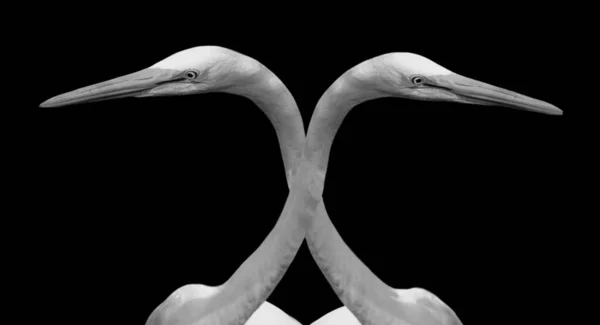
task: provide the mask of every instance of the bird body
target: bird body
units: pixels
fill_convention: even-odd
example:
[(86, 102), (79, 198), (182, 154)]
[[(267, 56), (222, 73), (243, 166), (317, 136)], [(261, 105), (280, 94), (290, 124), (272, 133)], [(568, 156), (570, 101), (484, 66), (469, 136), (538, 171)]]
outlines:
[(270, 303), (265, 301), (252, 315), (248, 320), (245, 325), (301, 325), (301, 323), (296, 320), (288, 315), (280, 309), (274, 305)]
[[(41, 104), (40, 107), (53, 107), (125, 97), (143, 97), (185, 95), (212, 92), (226, 92), (247, 97), (255, 103), (267, 116), (273, 124), (279, 140), (289, 188), (297, 187), (298, 159), (303, 152), (305, 135), (301, 117), (294, 99), (280, 80), (269, 70), (254, 59), (225, 48), (214, 46), (202, 46), (178, 52), (146, 69), (107, 81), (72, 91), (52, 98)], [(278, 221), (267, 237), (251, 256), (245, 261), (223, 285), (216, 287), (201, 285), (186, 285), (176, 290), (152, 312), (147, 321), (146, 325), (235, 325), (298, 324), (295, 320), (265, 301), (288, 268), (304, 238), (304, 229), (298, 219), (300, 206), (296, 191), (291, 191)]]
[[(196, 324), (198, 319), (202, 319), (200, 312), (209, 309), (207, 305), (215, 302), (214, 298), (220, 291), (223, 287), (214, 287), (202, 285), (186, 285), (178, 289), (157, 308), (158, 312), (153, 312), (147, 323), (154, 323), (174, 325), (183, 324)], [(275, 306), (265, 301), (258, 307), (246, 321), (244, 325), (264, 325), (268, 324), (287, 325), (300, 325), (300, 323)], [(217, 319), (213, 313), (209, 318), (205, 318), (200, 324), (215, 324), (226, 321), (226, 318), (222, 316)]]
[(344, 73), (322, 96), (316, 106), (308, 128), (303, 162), (306, 166), (310, 194), (305, 201), (308, 218), (306, 240), (313, 258), (342, 302), (345, 306), (323, 317), (312, 325), (340, 324), (387, 325), (458, 325), (462, 323), (452, 309), (433, 294), (422, 288), (400, 289), (391, 288), (378, 278), (349, 248), (338, 233), (327, 214), (322, 196), (330, 151), (334, 137), (344, 118), (350, 110), (358, 104), (375, 98), (392, 96), (420, 100), (452, 101), (471, 104), (504, 106), (555, 115), (559, 115), (563, 112), (553, 105), (503, 89), (458, 75), (428, 59), (412, 53), (388, 53), (361, 63)]
[(380, 97), (393, 96), (423, 100), (443, 100), (473, 104), (506, 106), (550, 114), (562, 114), (560, 110), (553, 105), (458, 75), (421, 56), (410, 53), (389, 53), (364, 62), (349, 70), (328, 89), (318, 102), (305, 137), (302, 120), (294, 99), (279, 79), (256, 60), (222, 47), (204, 46), (178, 52), (146, 69), (54, 97), (42, 103), (43, 108), (125, 97), (144, 97), (193, 94), (216, 91), (227, 92), (247, 97), (265, 113), (274, 125), (279, 141), (290, 192), (280, 217), (272, 231), (257, 249), (222, 286), (187, 285), (179, 288), (153, 311), (147, 321), (146, 325), (265, 325), (269, 324), (294, 325), (300, 324), (266, 300), (285, 272), (305, 238), (315, 261), (344, 305), (316, 321), (313, 325), (353, 324), (374, 325), (457, 325), (461, 323), (456, 314), (436, 296), (422, 288), (394, 289), (388, 286), (363, 264), (344, 242), (327, 215), (322, 196), (330, 149), (336, 132), (348, 111), (361, 102)]
[(362, 325), (355, 316), (351, 313), (349, 309), (345, 307), (339, 307), (333, 311), (323, 316), (316, 321), (310, 324), (313, 325)]

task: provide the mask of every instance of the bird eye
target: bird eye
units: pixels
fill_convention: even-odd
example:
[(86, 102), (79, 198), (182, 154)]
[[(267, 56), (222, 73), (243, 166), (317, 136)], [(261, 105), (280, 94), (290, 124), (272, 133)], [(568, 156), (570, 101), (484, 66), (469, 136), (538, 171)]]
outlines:
[(419, 85), (423, 83), (424, 82), (424, 78), (420, 76), (415, 76), (411, 78), (411, 82), (417, 85)]
[(198, 73), (196, 71), (190, 70), (191, 71), (186, 71), (185, 73), (185, 77), (191, 80), (192, 79), (196, 79), (198, 77)]

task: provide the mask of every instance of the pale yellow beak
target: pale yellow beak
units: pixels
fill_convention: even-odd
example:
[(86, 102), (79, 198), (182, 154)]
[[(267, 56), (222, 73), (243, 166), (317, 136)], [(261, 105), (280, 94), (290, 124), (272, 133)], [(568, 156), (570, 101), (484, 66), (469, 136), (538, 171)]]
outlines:
[(149, 68), (140, 71), (79, 89), (56, 96), (40, 104), (40, 107), (56, 107), (75, 104), (99, 101), (125, 97), (137, 97), (142, 96), (154, 88), (165, 83), (176, 81), (180, 71), (154, 68)]
[(452, 95), (452, 97), (446, 99), (465, 103), (485, 105), (503, 106), (553, 115), (563, 115), (562, 110), (555, 106), (546, 102), (539, 100), (508, 90), (488, 84), (456, 74), (438, 76), (432, 78), (436, 83), (430, 87), (425, 87), (430, 91), (434, 91), (440, 95), (444, 94), (445, 96)]

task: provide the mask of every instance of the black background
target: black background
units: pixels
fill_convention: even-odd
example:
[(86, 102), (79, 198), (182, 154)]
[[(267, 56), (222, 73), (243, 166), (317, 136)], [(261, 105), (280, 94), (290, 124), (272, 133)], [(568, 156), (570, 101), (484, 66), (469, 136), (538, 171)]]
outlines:
[[(263, 11), (226, 5), (164, 3), (124, 9), (122, 5), (97, 4), (81, 7), (53, 4), (42, 8), (36, 37), (44, 85), (36, 89), (25, 128), (27, 145), (21, 147), (23, 171), (20, 191), (27, 200), (20, 209), (27, 233), (24, 237), (28, 268), (46, 294), (70, 310), (59, 317), (73, 322), (83, 317), (97, 323), (143, 323), (157, 305), (178, 287), (191, 283), (220, 286), (260, 244), (276, 222), (287, 197), (287, 184), (275, 133), (266, 116), (246, 98), (218, 93), (193, 96), (114, 100), (60, 108), (38, 108), (39, 103), (58, 94), (142, 69), (180, 50), (202, 45), (221, 45), (257, 59), (277, 75), (293, 94), (307, 127), (316, 102), (333, 81), (353, 65), (387, 52), (415, 52), (457, 73), (554, 104), (564, 111), (565, 116), (551, 116), (504, 108), (385, 98), (362, 103), (350, 112), (336, 136), (331, 155), (324, 196), (329, 216), (351, 249), (381, 279), (394, 288), (424, 287), (450, 305), (465, 324), (494, 323), (535, 320), (540, 316), (529, 309), (557, 282), (556, 274), (565, 262), (561, 241), (572, 229), (561, 215), (565, 196), (572, 190), (566, 182), (578, 166), (570, 152), (571, 122), (577, 108), (562, 94), (571, 74), (563, 65), (572, 39), (564, 32), (568, 24), (559, 8), (546, 7), (544, 15), (522, 8), (467, 8), (458, 15), (427, 4), (415, 9), (370, 4), (353, 12), (325, 12), (323, 6), (292, 4)], [(341, 305), (304, 245), (286, 274), (268, 300), (299, 321), (307, 325)]]

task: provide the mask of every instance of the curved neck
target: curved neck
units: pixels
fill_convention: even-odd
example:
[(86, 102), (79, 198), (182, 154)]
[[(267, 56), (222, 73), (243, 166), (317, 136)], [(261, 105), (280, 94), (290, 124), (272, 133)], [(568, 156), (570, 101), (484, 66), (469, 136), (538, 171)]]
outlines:
[(304, 201), (307, 224), (306, 240), (312, 256), (339, 298), (352, 312), (358, 318), (366, 324), (366, 315), (378, 305), (383, 306), (389, 306), (394, 297), (393, 289), (388, 286), (373, 273), (351, 250), (338, 233), (327, 214), (322, 196), (326, 171), (330, 152), (334, 137), (343, 119), (352, 108), (362, 102), (387, 95), (382, 92), (366, 89), (357, 85), (346, 74), (339, 79), (327, 90), (318, 103), (310, 123), (306, 140), (304, 169), (309, 171), (306, 182), (309, 193)]
[(316, 107), (310, 122), (307, 135), (305, 153), (306, 158), (314, 164), (325, 175), (328, 163), (330, 151), (334, 137), (344, 118), (352, 108), (361, 103), (376, 98), (388, 96), (384, 93), (371, 89), (362, 86), (356, 82), (346, 73), (339, 78), (321, 97)]
[(224, 91), (246, 97), (253, 101), (268, 117), (275, 129), (280, 146), (289, 187), (291, 187), (291, 181), (297, 173), (298, 167), (298, 161), (302, 154), (305, 143), (305, 132), (300, 112), (296, 103), (290, 92), (277, 76), (265, 67), (263, 66), (260, 72), (237, 85)]
[[(218, 319), (222, 324), (244, 324), (268, 297), (283, 276), (296, 254), (305, 237), (305, 228), (298, 217), (303, 207), (299, 198), (305, 173), (300, 162), (305, 143), (305, 135), (300, 112), (290, 92), (272, 72), (263, 67), (262, 71), (251, 76), (245, 76), (232, 85), (219, 91), (240, 95), (251, 99), (267, 116), (275, 128), (280, 145), (290, 191), (280, 216), (274, 227), (261, 244), (237, 269), (224, 284), (211, 288), (205, 299), (191, 300), (187, 303), (194, 304), (194, 311), (182, 317), (190, 320), (188, 324)], [(261, 211), (248, 211), (250, 217), (260, 217)], [(154, 313), (150, 318), (149, 322), (157, 319)]]
[[(220, 288), (219, 294), (211, 302), (212, 306), (223, 319), (235, 319), (244, 323), (260, 305), (266, 300), (285, 273), (295, 256), (305, 237), (305, 228), (298, 218), (302, 207), (299, 196), (305, 176), (300, 162), (305, 145), (305, 134), (301, 116), (297, 106), (290, 92), (274, 74), (265, 68), (258, 78), (254, 78), (250, 82), (225, 90), (228, 92), (244, 96), (252, 100), (267, 116), (275, 128), (279, 141), (290, 192), (282, 212), (274, 227), (261, 244), (238, 268), (228, 280)], [(251, 215), (256, 216), (261, 211), (250, 211)]]

